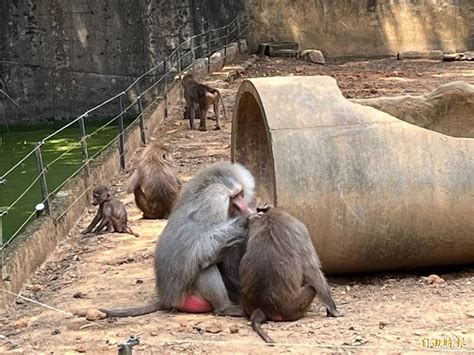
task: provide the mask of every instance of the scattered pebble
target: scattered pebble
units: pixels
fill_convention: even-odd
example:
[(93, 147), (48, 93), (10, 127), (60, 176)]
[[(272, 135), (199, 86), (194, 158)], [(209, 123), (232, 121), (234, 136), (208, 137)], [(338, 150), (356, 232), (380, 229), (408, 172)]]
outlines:
[(44, 287), (42, 285), (36, 284), (32, 286), (31, 289), (34, 292), (39, 292), (39, 291), (43, 290)]
[(81, 353), (85, 353), (86, 351), (86, 347), (84, 345), (80, 344), (81, 345), (77, 345), (74, 350), (77, 352)]
[(222, 332), (222, 327), (220, 323), (216, 321), (215, 321), (210, 324), (211, 325), (206, 326), (205, 330), (206, 332), (216, 334)]
[(432, 274), (425, 278), (424, 281), (426, 284), (430, 284), (436, 286), (444, 286), (446, 285), (446, 281), (442, 278), (435, 274)]
[(200, 322), (196, 323), (193, 327), (193, 329), (198, 331), (201, 335), (205, 332), (215, 334), (222, 332), (222, 325), (217, 321), (213, 321), (207, 324), (202, 322)]
[(90, 309), (87, 311), (86, 318), (87, 320), (92, 321), (103, 319), (107, 318), (106, 317), (106, 314), (96, 309)]
[(30, 323), (30, 320), (26, 318), (22, 318), (12, 323), (11, 326), (15, 329), (20, 329), (28, 327)]

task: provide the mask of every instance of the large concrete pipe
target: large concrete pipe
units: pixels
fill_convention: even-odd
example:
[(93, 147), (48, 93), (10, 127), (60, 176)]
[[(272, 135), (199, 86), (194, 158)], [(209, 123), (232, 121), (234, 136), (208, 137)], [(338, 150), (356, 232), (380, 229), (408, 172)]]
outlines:
[(250, 79), (243, 82), (239, 90), (235, 107), (232, 134), (232, 159), (246, 165), (256, 177), (258, 197), (290, 210), (308, 226), (325, 271), (333, 273), (383, 270), (474, 262), (474, 139), (451, 137), (412, 125), (373, 108), (350, 102), (343, 97), (334, 79), (322, 76), (309, 77), (281, 77)]

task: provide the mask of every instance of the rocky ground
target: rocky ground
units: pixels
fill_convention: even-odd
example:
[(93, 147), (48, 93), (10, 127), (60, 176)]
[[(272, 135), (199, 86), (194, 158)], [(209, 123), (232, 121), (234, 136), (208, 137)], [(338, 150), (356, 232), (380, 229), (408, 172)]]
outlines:
[[(86, 238), (79, 234), (93, 217), (95, 210), (89, 209), (75, 228), (25, 286), (21, 295), (53, 308), (51, 309), (19, 297), (11, 309), (0, 314), (0, 351), (31, 353), (69, 353), (116, 352), (117, 345), (133, 334), (141, 338), (135, 351), (178, 352), (214, 352), (261, 353), (292, 352), (299, 353), (329, 351), (333, 352), (406, 353), (428, 349), (474, 351), (474, 266), (405, 272), (336, 276), (329, 279), (336, 302), (345, 315), (341, 318), (326, 318), (324, 310), (315, 302), (305, 318), (297, 322), (271, 323), (264, 326), (270, 335), (280, 343), (269, 348), (254, 334), (245, 319), (160, 312), (142, 317), (94, 321), (90, 322), (69, 314), (75, 309), (102, 306), (114, 306), (144, 303), (153, 296), (153, 279), (152, 266), (154, 245), (167, 221), (142, 220), (131, 195), (125, 194), (123, 186), (128, 174), (114, 176), (113, 183), (118, 187), (118, 195), (127, 206), (133, 229), (140, 234), (140, 238), (122, 234), (110, 234)], [(441, 84), (456, 80), (463, 80), (474, 84), (474, 64), (468, 62), (446, 63), (431, 61), (397, 61), (393, 59), (337, 61), (322, 67), (291, 59), (264, 59), (259, 60), (236, 80), (225, 82), (219, 74), (206, 78), (207, 84), (218, 88), (222, 91), (230, 118), (237, 89), (245, 77), (285, 75), (330, 75), (336, 78), (346, 98), (357, 98), (429, 92)], [(203, 132), (187, 130), (187, 122), (182, 120), (183, 102), (171, 110), (171, 115), (154, 135), (155, 139), (163, 141), (172, 147), (181, 178), (188, 179), (200, 168), (212, 162), (230, 159), (230, 119), (225, 124), (223, 130)]]

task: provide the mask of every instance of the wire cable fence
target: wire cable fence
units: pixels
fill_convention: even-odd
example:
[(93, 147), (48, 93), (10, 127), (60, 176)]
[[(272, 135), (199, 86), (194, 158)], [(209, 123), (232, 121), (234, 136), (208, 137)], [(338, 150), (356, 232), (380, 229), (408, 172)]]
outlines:
[[(207, 30), (191, 37), (181, 43), (163, 60), (138, 77), (123, 91), (93, 107), (36, 143), (22, 158), (0, 175), (0, 248), (3, 256), (3, 250), (24, 230), (25, 226), (38, 216), (45, 214), (56, 220), (61, 219), (93, 186), (93, 182), (89, 181), (84, 191), (66, 207), (53, 209), (51, 203), (61, 192), (62, 188), (76, 176), (80, 174), (90, 175), (90, 165), (106, 150), (115, 147), (118, 151), (120, 170), (126, 169), (128, 155), (126, 144), (126, 138), (132, 127), (139, 126), (141, 144), (146, 144), (147, 138), (144, 113), (152, 107), (158, 98), (164, 98), (165, 104), (168, 91), (182, 73), (192, 67), (197, 59), (207, 58), (207, 68), (209, 73), (211, 65), (211, 57), (215, 52), (223, 50), (224, 65), (228, 54), (228, 48), (231, 43), (237, 43), (240, 52), (241, 39), (250, 26), (249, 18), (240, 16), (224, 26)], [(88, 120), (92, 115), (101, 117), (101, 109), (115, 107), (117, 114), (98, 127)]]

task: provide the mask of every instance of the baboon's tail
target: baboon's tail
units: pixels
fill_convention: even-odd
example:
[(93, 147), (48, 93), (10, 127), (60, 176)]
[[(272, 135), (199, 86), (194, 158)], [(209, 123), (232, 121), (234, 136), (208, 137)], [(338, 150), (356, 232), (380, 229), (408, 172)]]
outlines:
[(142, 306), (135, 307), (129, 308), (122, 308), (112, 309), (104, 308), (98, 309), (102, 312), (106, 314), (107, 318), (114, 317), (130, 317), (139, 316), (155, 312), (161, 310), (161, 306), (159, 302), (155, 302)]
[(313, 286), (316, 292), (318, 299), (323, 303), (327, 310), (327, 316), (338, 317), (342, 316), (338, 310), (335, 303), (332, 297), (330, 289), (325, 277), (321, 270), (318, 270), (315, 276), (315, 284), (311, 286)]
[(127, 225), (126, 231), (127, 233), (132, 235), (136, 237), (140, 237), (140, 235), (132, 230), (130, 227), (130, 226)]
[(267, 343), (274, 343), (274, 341), (268, 336), (266, 332), (262, 329), (261, 324), (267, 320), (266, 316), (261, 309), (257, 309), (252, 312), (252, 313), (250, 317), (252, 327), (255, 332)]
[(224, 119), (227, 120), (227, 117), (225, 105), (221, 94), (220, 91), (216, 90), (217, 93), (219, 97), (219, 99), (222, 105), (223, 109), (223, 111)]

